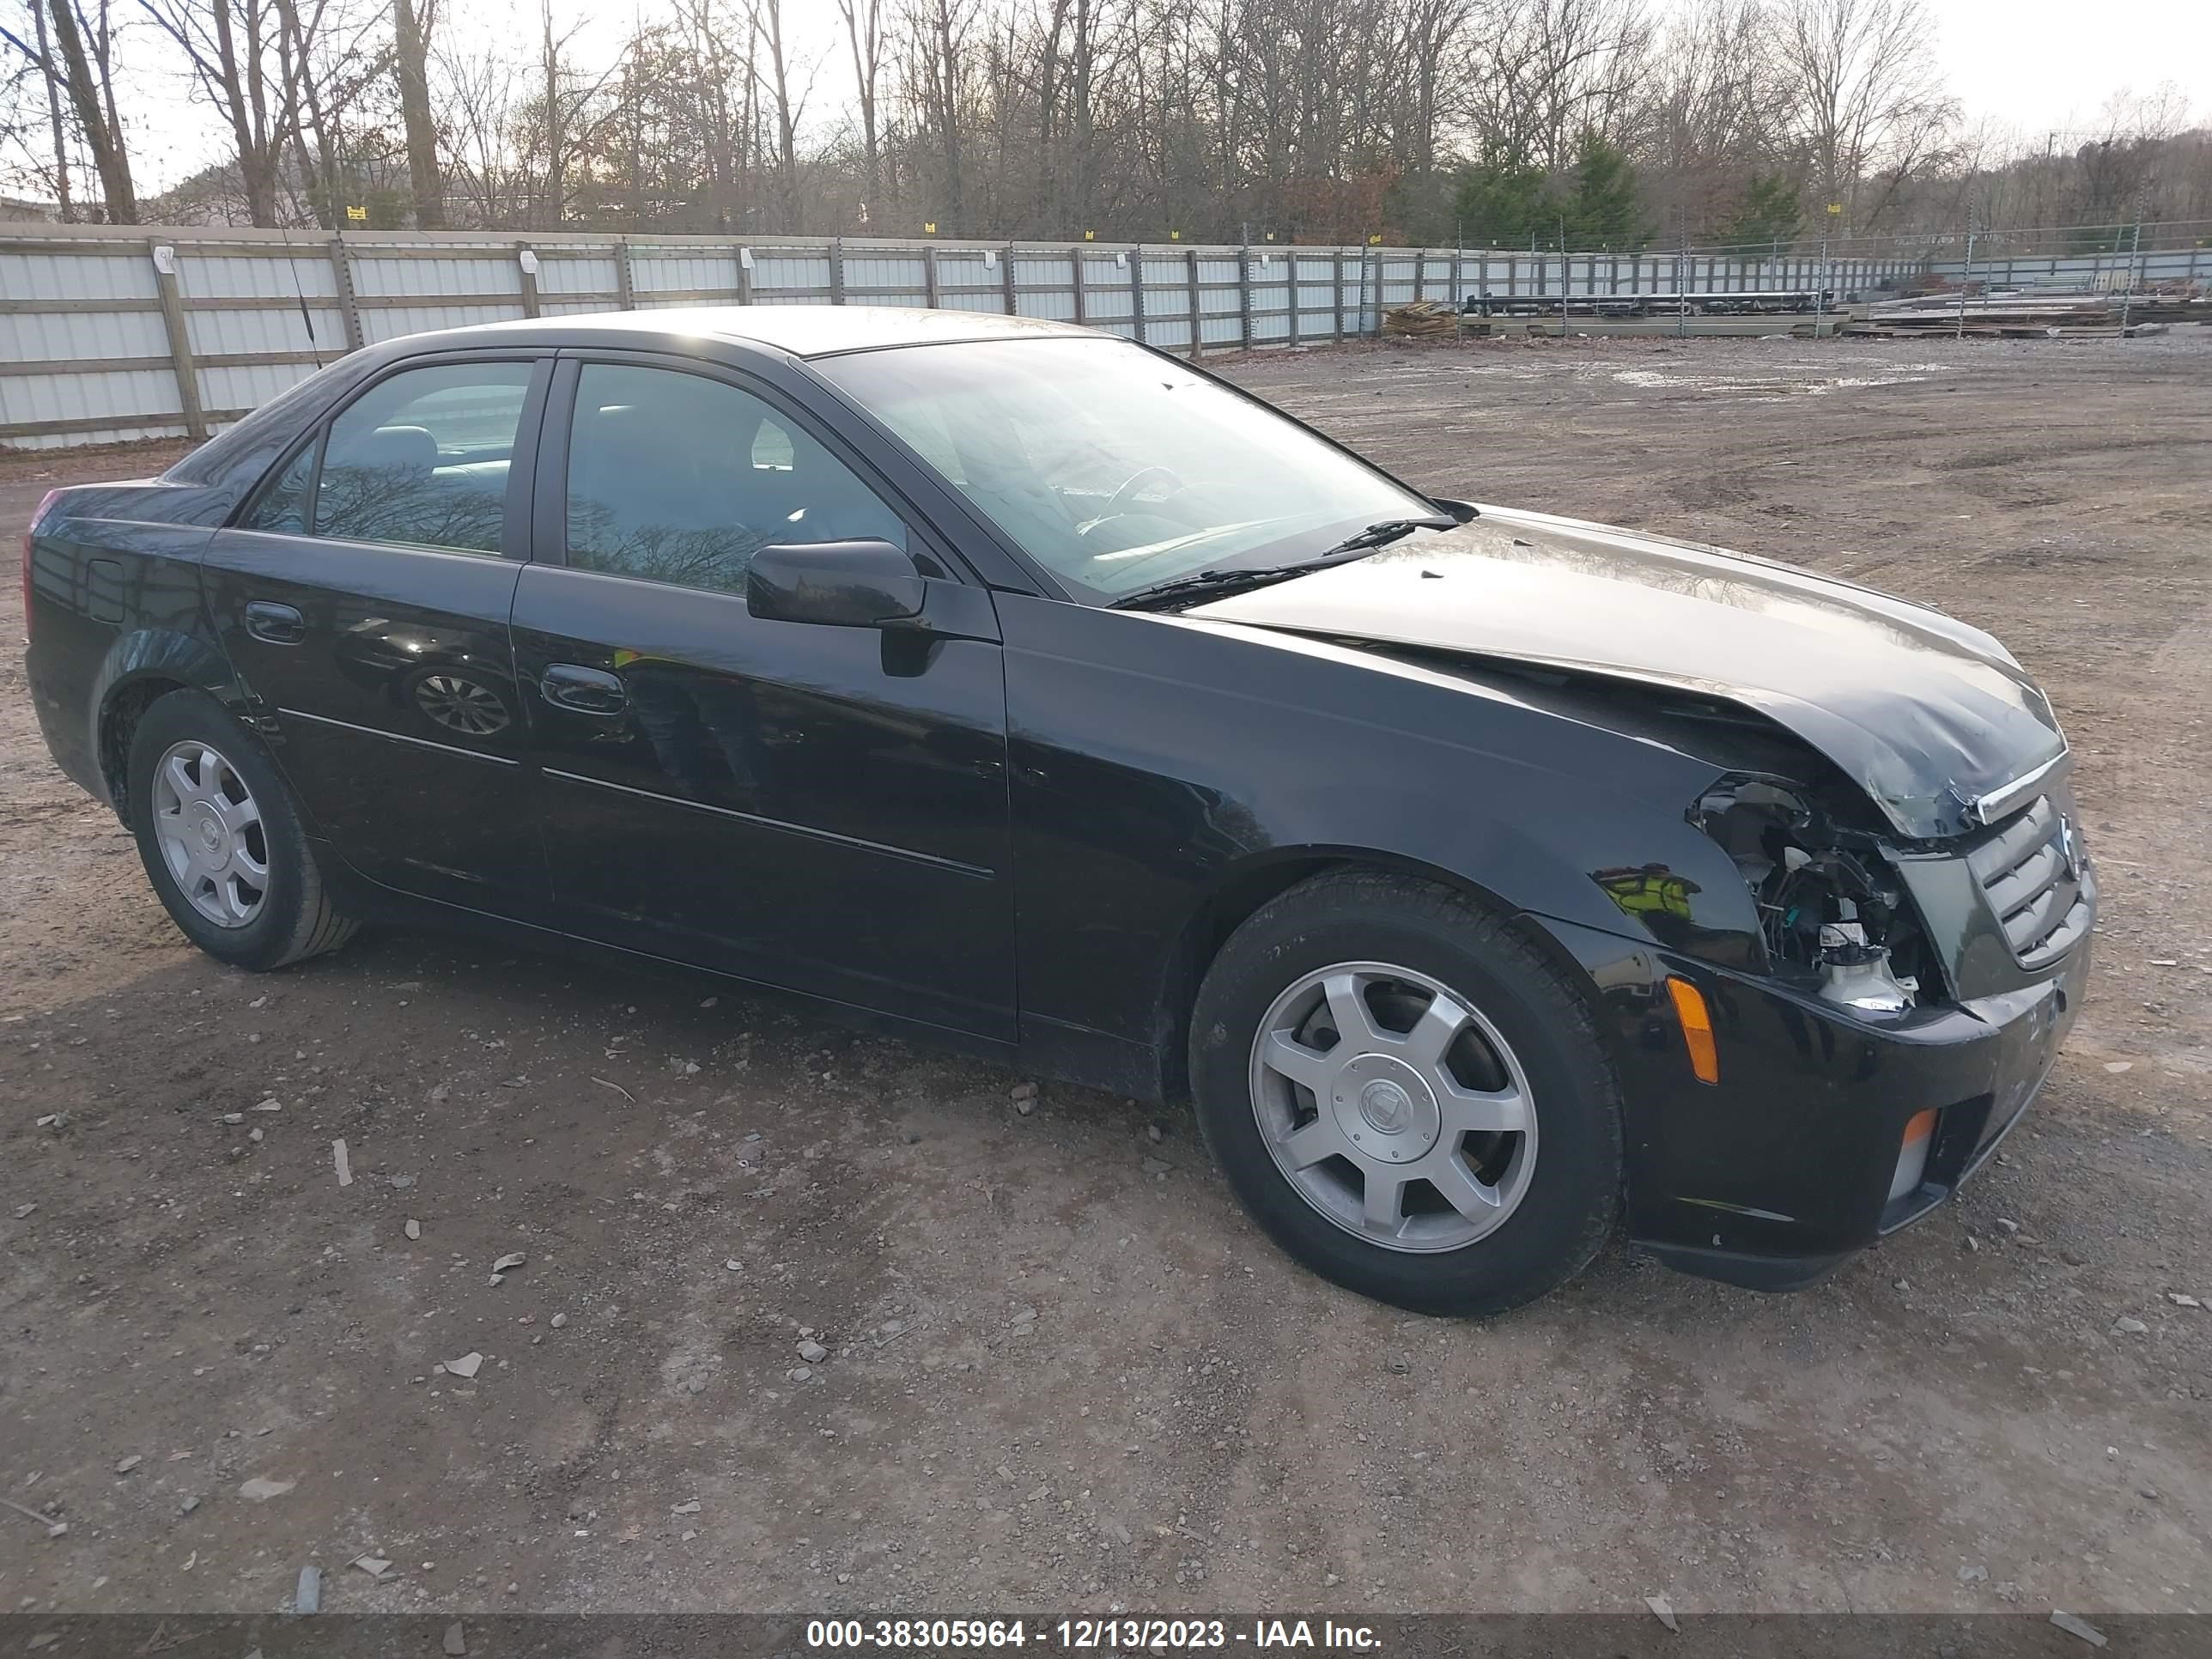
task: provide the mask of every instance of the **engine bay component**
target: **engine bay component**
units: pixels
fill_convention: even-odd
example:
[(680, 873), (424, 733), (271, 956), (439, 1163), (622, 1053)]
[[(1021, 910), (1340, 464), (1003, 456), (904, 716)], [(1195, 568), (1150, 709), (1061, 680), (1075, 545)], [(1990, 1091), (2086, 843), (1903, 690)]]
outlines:
[(1771, 969), (1826, 999), (1866, 1016), (1900, 1013), (1917, 1002), (1927, 951), (1916, 915), (1872, 833), (1844, 825), (1809, 788), (1776, 779), (1733, 775), (1699, 799), (1692, 819), (1729, 855), (1753, 895)]
[(1888, 949), (1868, 942), (1863, 925), (1855, 922), (1825, 924), (1820, 930), (1821, 997), (1865, 1014), (1893, 1014), (1911, 1007), (1917, 985), (1899, 979), (1890, 969)]

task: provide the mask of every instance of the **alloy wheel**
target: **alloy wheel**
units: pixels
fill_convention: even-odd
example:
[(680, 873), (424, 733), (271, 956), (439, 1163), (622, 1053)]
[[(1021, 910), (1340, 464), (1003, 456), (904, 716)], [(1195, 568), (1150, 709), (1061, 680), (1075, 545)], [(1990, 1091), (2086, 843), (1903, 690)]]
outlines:
[(152, 811), (155, 836), (166, 866), (180, 892), (200, 915), (222, 927), (236, 928), (250, 925), (263, 911), (270, 882), (268, 843), (259, 807), (236, 768), (213, 746), (196, 739), (173, 744), (158, 761), (153, 775)]
[(1427, 974), (1380, 962), (1346, 962), (1305, 973), (1275, 998), (1255, 1033), (1249, 1069), (1252, 1103), (1262, 1138), (1281, 1173), (1310, 1206), (1342, 1230), (1386, 1249), (1420, 1254), (1457, 1249), (1490, 1235), (1510, 1216), (1527, 1190), (1537, 1150), (1537, 1111), (1523, 1067), (1494, 1024), (1467, 1000)]

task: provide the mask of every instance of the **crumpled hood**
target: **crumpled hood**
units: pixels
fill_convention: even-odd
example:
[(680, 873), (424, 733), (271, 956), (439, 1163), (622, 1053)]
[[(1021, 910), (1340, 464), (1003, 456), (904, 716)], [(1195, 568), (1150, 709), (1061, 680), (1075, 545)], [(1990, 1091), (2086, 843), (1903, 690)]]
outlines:
[(1756, 708), (1820, 750), (1866, 788), (1902, 835), (1948, 836), (1972, 826), (1965, 805), (2061, 755), (2066, 745), (2045, 695), (1990, 635), (1923, 606), (1768, 561), (1569, 520), (1484, 506), (1477, 520), (1443, 534), (1420, 534), (1367, 558), (1188, 609), (1188, 617), (1583, 671), (1692, 690)]

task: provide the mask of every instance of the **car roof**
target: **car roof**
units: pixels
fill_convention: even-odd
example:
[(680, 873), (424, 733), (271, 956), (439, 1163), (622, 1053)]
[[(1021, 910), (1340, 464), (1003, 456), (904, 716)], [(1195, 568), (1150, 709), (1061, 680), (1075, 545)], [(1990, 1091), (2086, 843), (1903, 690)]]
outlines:
[(528, 334), (535, 343), (556, 337), (562, 343), (637, 343), (636, 336), (684, 337), (764, 345), (802, 358), (908, 345), (1053, 337), (1098, 337), (1097, 331), (1048, 319), (968, 311), (887, 307), (758, 304), (748, 306), (684, 307), (570, 314), (478, 325), (410, 337), (418, 345), (433, 337), (441, 344), (462, 345), (481, 339)]

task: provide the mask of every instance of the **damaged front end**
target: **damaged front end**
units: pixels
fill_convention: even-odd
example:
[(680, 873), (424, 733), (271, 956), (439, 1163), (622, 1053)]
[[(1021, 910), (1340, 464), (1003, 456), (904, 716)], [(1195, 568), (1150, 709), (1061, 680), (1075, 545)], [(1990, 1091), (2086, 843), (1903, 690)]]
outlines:
[(1923, 984), (1939, 991), (1942, 971), (1899, 870), (1877, 832), (1846, 822), (1815, 787), (1766, 777), (1731, 774), (1706, 792), (1692, 809), (1692, 821), (1727, 853), (1753, 897), (1768, 971), (1808, 993), (1866, 1018), (1904, 1014), (1921, 999)]

